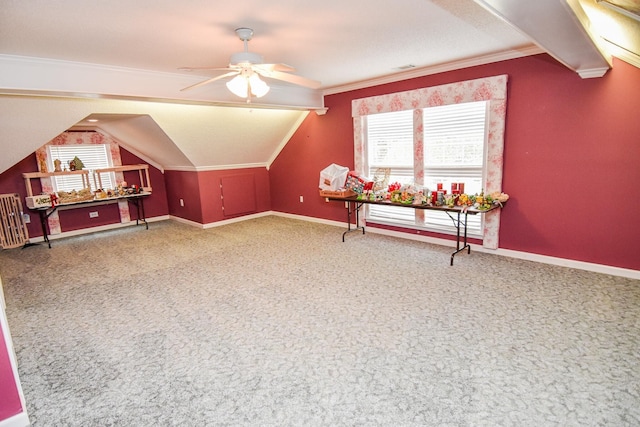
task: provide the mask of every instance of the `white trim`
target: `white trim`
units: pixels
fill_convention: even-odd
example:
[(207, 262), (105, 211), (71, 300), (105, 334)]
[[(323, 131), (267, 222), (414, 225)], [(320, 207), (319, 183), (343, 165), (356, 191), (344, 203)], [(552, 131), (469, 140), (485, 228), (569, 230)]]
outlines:
[(218, 221), (202, 225), (202, 229), (207, 229), (216, 227), (226, 225), (243, 221), (272, 215), (272, 210), (253, 214), (251, 214), (237, 217), (225, 220)]
[[(640, 280), (640, 270), (635, 270), (599, 264), (561, 258), (506, 249), (490, 249), (474, 244), (470, 244), (472, 251), (487, 253), (513, 258), (583, 270)], [(242, 216), (226, 220), (217, 221), (212, 223), (202, 224), (172, 215), (159, 216), (146, 220), (152, 222), (166, 220), (173, 220), (203, 229), (211, 228), (272, 215), (292, 219), (323, 224), (345, 229), (344, 222), (273, 211), (266, 211), (260, 213)], [(366, 233), (379, 234), (451, 247), (455, 247), (455, 241), (451, 240), (422, 235), (420, 230), (415, 234), (401, 232), (368, 226), (366, 229)], [(135, 220), (125, 224), (115, 224), (88, 229), (65, 232), (52, 238), (52, 240), (71, 236), (91, 233), (97, 231), (112, 229), (135, 225)], [(43, 241), (42, 237), (37, 237), (29, 241)]]
[(557, 61), (569, 69), (577, 73), (579, 69), (594, 69), (604, 67), (610, 68), (611, 58), (595, 44), (590, 33), (590, 22), (579, 0), (551, 0), (525, 1), (518, 2), (518, 7), (513, 7), (514, 2), (499, 0), (473, 0), (478, 4), (494, 15), (508, 24), (542, 48)]
[[(640, 280), (640, 271), (599, 264), (585, 262), (511, 250), (505, 249), (488, 249), (476, 244), (470, 244), (472, 251), (487, 253), (513, 258), (521, 259), (546, 264), (554, 265), (606, 274)], [(379, 234), (451, 247), (455, 247), (456, 241), (417, 234), (413, 234), (372, 227), (366, 227), (366, 233)], [(345, 229), (345, 223), (320, 219), (316, 218), (277, 212), (273, 212), (274, 215), (289, 218), (332, 225)]]
[(267, 211), (256, 214), (252, 214), (238, 217), (226, 220), (222, 220), (204, 224), (177, 216), (171, 215), (170, 219), (175, 221), (181, 223), (197, 228), (202, 229), (207, 229), (239, 222), (243, 221), (257, 218), (271, 215), (273, 213), (271, 211)]
[[(157, 169), (164, 174), (164, 169), (162, 165), (156, 162), (145, 154), (132, 147), (126, 143), (124, 143), (119, 139), (115, 138), (109, 134), (109, 137), (117, 141), (119, 146), (125, 149), (142, 160), (151, 165)], [(103, 130), (101, 130), (101, 133), (107, 133)]]
[(114, 66), (34, 57), (0, 54), (0, 68), (3, 72), (0, 76), (0, 92), (7, 94), (27, 94), (47, 96), (61, 96), (77, 98), (98, 98), (209, 105), (249, 108), (270, 108), (294, 110), (313, 110), (325, 108), (322, 90), (276, 82), (269, 82), (271, 90), (267, 96), (250, 103), (234, 95), (223, 85), (211, 85), (208, 91), (179, 91), (185, 87), (199, 82), (208, 77), (182, 73), (170, 73)]
[(324, 96), (385, 84), (451, 71), (513, 59), (544, 53), (546, 51), (535, 45), (530, 45), (518, 49), (495, 53), (482, 56), (455, 61), (428, 67), (414, 68), (409, 71), (383, 76), (376, 78), (348, 84), (326, 88), (323, 91)]
[[(76, 236), (97, 232), (110, 230), (132, 226), (136, 226), (136, 220), (134, 219), (124, 223), (117, 223), (75, 230), (68, 231), (53, 235), (48, 235), (50, 241), (59, 239)], [(170, 219), (169, 214), (145, 219), (148, 223), (161, 221)], [(29, 242), (34, 243), (40, 243), (44, 241), (43, 236), (29, 238)], [(144, 222), (139, 222), (138, 226), (144, 225)]]
[(225, 165), (205, 166), (200, 167), (192, 166), (170, 166), (164, 167), (165, 171), (197, 172), (209, 171), (228, 170), (239, 169), (243, 169), (264, 168), (268, 170), (270, 163), (249, 163), (247, 164), (237, 164)]
[(189, 166), (185, 166), (165, 167), (165, 170), (176, 171), (194, 172), (211, 171), (223, 170), (242, 169), (260, 168), (264, 168), (268, 169), (269, 164), (265, 163), (249, 163), (245, 164), (219, 165), (212, 166), (194, 167)]
[(301, 114), (298, 120), (294, 124), (283, 138), (270, 157), (267, 161), (266, 166), (267, 170), (269, 170), (272, 164), (289, 141), (295, 133), (299, 128), (308, 115), (309, 111), (308, 111), (303, 114)]
[(166, 171), (171, 171), (190, 172), (196, 172), (197, 170), (195, 166), (165, 166), (164, 169)]
[(640, 55), (634, 53), (620, 46), (605, 38), (601, 38), (606, 45), (609, 52), (615, 57), (627, 63), (636, 67), (640, 68)]
[(609, 67), (598, 67), (600, 68), (580, 69), (576, 70), (580, 77), (584, 79), (589, 78), (599, 78), (604, 76), (609, 69)]
[(626, 9), (615, 4), (608, 0), (596, 0), (597, 4), (608, 8), (613, 11), (624, 15), (627, 17), (640, 22), (640, 16)]
[(261, 213), (242, 216), (227, 220), (223, 220), (207, 224), (203, 224), (175, 216), (170, 216), (170, 219), (182, 223), (203, 229), (211, 228), (215, 227), (257, 218), (269, 216), (276, 216), (285, 218), (317, 223), (338, 227), (344, 227), (344, 222), (340, 221), (335, 221), (318, 218), (286, 213), (274, 211), (266, 211)]
[(0, 421), (0, 427), (25, 427), (30, 425), (30, 421), (26, 412), (22, 412), (22, 413), (15, 415), (10, 418)]
[(640, 271), (605, 265), (554, 257), (532, 253), (511, 250), (498, 248), (497, 250), (477, 250), (489, 253), (494, 253), (498, 255), (542, 263), (589, 271), (634, 279), (640, 280)]
[[(560, 266), (606, 274), (636, 279), (640, 279), (640, 271), (610, 266), (567, 259), (505, 249), (487, 249), (480, 245), (470, 244), (472, 251), (487, 253), (541, 263)], [(380, 234), (446, 246), (455, 247), (456, 242), (452, 240), (436, 238), (428, 236), (405, 233), (396, 231), (371, 227), (367, 227), (366, 232), (374, 234)]]
[(199, 172), (202, 171), (229, 170), (234, 169), (240, 169), (263, 168), (268, 168), (268, 163), (247, 163), (245, 164), (221, 165), (212, 166), (196, 167), (195, 170)]
[(341, 221), (326, 220), (326, 219), (305, 216), (274, 211), (271, 213), (275, 216), (291, 219), (299, 220), (316, 223), (332, 226), (340, 227), (344, 227), (345, 223)]
[(173, 215), (170, 215), (169, 218), (171, 220), (182, 223), (188, 225), (198, 228), (204, 228), (203, 224)]

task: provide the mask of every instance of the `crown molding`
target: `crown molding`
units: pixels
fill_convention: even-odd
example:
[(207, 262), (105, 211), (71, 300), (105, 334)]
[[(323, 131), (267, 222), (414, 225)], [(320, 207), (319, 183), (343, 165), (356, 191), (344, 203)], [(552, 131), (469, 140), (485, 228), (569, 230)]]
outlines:
[(325, 88), (323, 91), (324, 96), (385, 84), (451, 71), (513, 59), (544, 53), (546, 51), (535, 45), (529, 45), (513, 50), (503, 51), (475, 57), (426, 67), (414, 68), (404, 72), (387, 75), (347, 84)]
[(580, 69), (576, 70), (576, 71), (580, 77), (584, 79), (589, 78), (598, 78), (604, 76), (609, 69), (609, 67), (598, 67), (600, 68), (584, 69)]
[(606, 45), (609, 52), (615, 57), (627, 63), (636, 67), (640, 68), (640, 55), (630, 51), (620, 46), (605, 38), (601, 38)]
[(167, 166), (163, 169), (166, 171), (195, 172), (216, 171), (225, 170), (244, 169), (263, 168), (268, 169), (268, 163), (247, 163), (245, 164), (217, 165), (211, 166)]

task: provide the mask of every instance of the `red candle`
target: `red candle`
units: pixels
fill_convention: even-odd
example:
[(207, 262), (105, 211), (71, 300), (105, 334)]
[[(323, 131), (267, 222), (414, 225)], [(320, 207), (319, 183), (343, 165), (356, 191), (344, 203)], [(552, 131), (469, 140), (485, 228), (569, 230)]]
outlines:
[(458, 183), (451, 183), (451, 190), (452, 194), (456, 194), (454, 193), (458, 191)]
[(442, 190), (443, 188), (443, 184), (441, 183), (437, 183), (437, 190)]
[(431, 196), (431, 202), (434, 206), (436, 204), (437, 200), (437, 191), (432, 191)]
[(460, 194), (464, 194), (464, 190), (465, 184), (463, 183), (458, 183), (458, 189)]

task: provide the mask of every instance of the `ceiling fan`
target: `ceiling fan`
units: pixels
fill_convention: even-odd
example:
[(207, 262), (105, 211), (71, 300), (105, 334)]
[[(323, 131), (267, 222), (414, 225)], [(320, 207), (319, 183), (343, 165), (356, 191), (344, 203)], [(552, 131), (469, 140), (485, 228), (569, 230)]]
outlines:
[(316, 89), (320, 87), (320, 82), (292, 74), (296, 70), (285, 64), (267, 64), (263, 62), (263, 57), (257, 53), (249, 52), (248, 47), (248, 41), (252, 38), (254, 33), (252, 29), (242, 27), (235, 30), (236, 34), (244, 43), (244, 51), (232, 54), (228, 67), (182, 67), (181, 70), (205, 70), (226, 71), (228, 72), (181, 89), (183, 91), (192, 89), (229, 77), (236, 76), (226, 83), (229, 90), (240, 97), (247, 98), (248, 103), (252, 96), (259, 97), (263, 96), (269, 91), (269, 87), (259, 76), (275, 79), (301, 86)]

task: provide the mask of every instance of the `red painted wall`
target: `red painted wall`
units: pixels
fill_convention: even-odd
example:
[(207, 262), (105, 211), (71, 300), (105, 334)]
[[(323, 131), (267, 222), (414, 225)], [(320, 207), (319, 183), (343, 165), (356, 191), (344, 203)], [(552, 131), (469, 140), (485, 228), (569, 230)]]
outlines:
[[(222, 210), (220, 178), (236, 174), (255, 173), (256, 213), (270, 210), (338, 221), (344, 221), (346, 211), (339, 203), (326, 203), (318, 194), (319, 171), (333, 162), (353, 168), (353, 127), (351, 115), (351, 100), (358, 98), (407, 90), (502, 74), (509, 74), (503, 190), (513, 196), (502, 214), (500, 248), (639, 270), (640, 260), (632, 246), (640, 235), (640, 224), (632, 218), (640, 207), (637, 186), (640, 181), (640, 121), (636, 117), (640, 107), (640, 98), (636, 93), (640, 83), (640, 69), (614, 59), (614, 67), (603, 78), (583, 79), (545, 54), (454, 71), (327, 96), (324, 103), (329, 109), (325, 116), (309, 115), (279, 155), (269, 170), (262, 168), (192, 172), (167, 171), (164, 176), (156, 168), (151, 168), (154, 193), (145, 205), (148, 217), (169, 214), (203, 224), (229, 219)], [(36, 170), (35, 156), (30, 156), (0, 175), (0, 192), (25, 194), (21, 173)], [(64, 227), (84, 228), (96, 225), (83, 210), (64, 212), (61, 218)], [(144, 163), (123, 149), (123, 164)], [(29, 231), (32, 236), (42, 235), (33, 214)], [(110, 214), (101, 212), (99, 218), (111, 220)]]
[[(325, 116), (310, 114), (270, 168), (272, 210), (332, 220), (344, 220), (344, 208), (336, 203), (325, 203), (318, 195), (319, 171), (333, 162), (353, 168), (353, 124), (351, 116), (351, 100), (359, 98), (502, 74), (509, 74), (503, 190), (513, 197), (501, 215), (500, 248), (632, 269), (640, 271), (640, 260), (634, 246), (640, 235), (640, 222), (633, 219), (636, 211), (640, 210), (640, 195), (637, 190), (640, 180), (640, 123), (637, 117), (640, 106), (640, 69), (615, 59), (614, 66), (603, 78), (583, 79), (545, 54), (428, 76), (329, 96), (324, 101), (329, 110)], [(304, 203), (299, 203), (299, 195), (304, 195)]]
[[(112, 204), (65, 210), (58, 210), (62, 232), (64, 232), (105, 225), (121, 223), (117, 203)], [(21, 161), (0, 175), (0, 194), (17, 193), (21, 196), (24, 211), (31, 215), (31, 223), (27, 226), (30, 237), (43, 236), (37, 212), (28, 210), (25, 203), (26, 192), (25, 183), (21, 173), (37, 171), (37, 164), (35, 158), (35, 154), (31, 154)], [(160, 170), (150, 166), (149, 171), (153, 194), (144, 200), (145, 213), (147, 218), (168, 215), (167, 199), (164, 176)], [(142, 164), (146, 162), (122, 148), (120, 150), (123, 165)], [(125, 179), (130, 183), (139, 185), (139, 177), (137, 172), (126, 172)], [(31, 180), (33, 194), (39, 194), (40, 186), (38, 178)], [(132, 221), (136, 219), (136, 210), (134, 205), (130, 203), (130, 213)], [(89, 218), (89, 212), (98, 211), (98, 218)]]
[[(202, 224), (206, 224), (238, 217), (246, 214), (225, 215), (223, 208), (222, 190), (220, 186), (222, 178), (250, 175), (254, 175), (253, 184), (246, 183), (255, 187), (245, 192), (242, 188), (234, 189), (236, 193), (241, 194), (255, 192), (255, 212), (247, 212), (247, 214), (265, 212), (271, 210), (271, 204), (269, 172), (266, 168), (241, 168), (243, 169), (220, 170), (192, 172), (178, 171), (166, 171), (167, 195), (170, 215), (182, 218)], [(184, 200), (184, 206), (180, 206), (180, 199)]]
[[(167, 191), (163, 172), (149, 164), (149, 176), (152, 189), (152, 195), (145, 198), (144, 203), (145, 214), (147, 218), (159, 217), (168, 215)], [(121, 159), (123, 165), (147, 164), (148, 163), (124, 149), (120, 147)], [(125, 180), (130, 184), (141, 185), (138, 171), (123, 172)], [(130, 204), (130, 213), (131, 219), (135, 219), (136, 213), (135, 205)]]
[[(203, 223), (202, 210), (198, 178), (198, 172), (180, 171), (175, 171), (169, 170), (165, 172), (165, 182), (167, 190), (167, 199), (170, 215), (199, 223)], [(181, 207), (180, 199), (184, 201)]]
[(238, 175), (255, 174), (256, 213), (268, 211), (271, 209), (271, 203), (269, 187), (269, 172), (264, 168), (248, 168), (244, 169), (205, 171), (199, 173), (199, 182), (200, 194), (202, 195), (203, 219), (205, 224), (237, 217), (243, 215), (236, 215), (226, 216), (222, 208), (223, 204), (221, 197), (220, 179), (224, 177)]
[(7, 347), (4, 335), (0, 326), (0, 423), (5, 420), (23, 412), (23, 410), (12, 367), (10, 361)]

